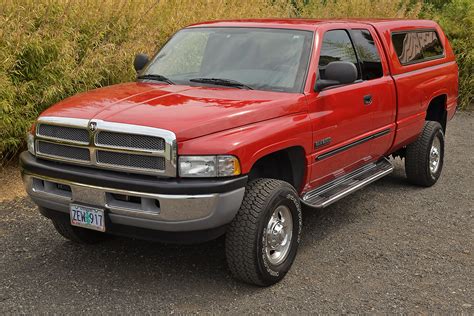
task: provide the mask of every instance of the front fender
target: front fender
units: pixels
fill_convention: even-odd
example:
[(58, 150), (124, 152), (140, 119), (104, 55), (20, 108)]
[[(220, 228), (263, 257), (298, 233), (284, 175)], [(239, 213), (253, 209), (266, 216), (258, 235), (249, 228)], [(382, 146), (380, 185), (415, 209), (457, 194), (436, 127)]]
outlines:
[(312, 133), (308, 113), (298, 113), (292, 115), (284, 116), (208, 135), (182, 142), (178, 144), (178, 155), (206, 155), (225, 154), (234, 155), (239, 158), (243, 175), (249, 172), (257, 160), (271, 153), (290, 147), (299, 146), (303, 148), (307, 157), (312, 151)]

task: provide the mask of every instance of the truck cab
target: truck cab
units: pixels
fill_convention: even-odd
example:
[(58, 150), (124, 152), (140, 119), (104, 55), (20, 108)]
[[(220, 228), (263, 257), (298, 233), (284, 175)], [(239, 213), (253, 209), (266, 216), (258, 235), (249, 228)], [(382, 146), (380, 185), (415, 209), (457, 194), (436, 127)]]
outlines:
[(434, 185), (442, 173), (446, 127), (456, 110), (458, 87), (458, 70), (452, 50), (445, 35), (435, 22), (426, 20), (340, 20), (266, 19), (258, 20), (214, 21), (195, 24), (178, 31), (152, 59), (141, 53), (135, 57), (136, 81), (97, 89), (70, 97), (49, 108), (38, 117), (28, 136), (28, 149), (19, 157), (27, 193), (63, 237), (79, 243), (94, 244), (113, 234), (163, 242), (196, 243), (225, 235), (228, 266), (233, 275), (242, 281), (262, 286), (274, 284), (285, 276), (295, 259), (302, 230), (302, 206), (312, 209), (323, 208), (393, 172), (390, 156), (404, 159), (408, 182), (427, 187)]

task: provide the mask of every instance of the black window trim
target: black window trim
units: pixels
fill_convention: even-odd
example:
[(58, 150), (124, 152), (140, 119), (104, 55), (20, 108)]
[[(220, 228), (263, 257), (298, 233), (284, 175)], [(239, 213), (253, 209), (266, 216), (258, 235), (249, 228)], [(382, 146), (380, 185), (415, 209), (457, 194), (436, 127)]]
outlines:
[[(445, 50), (445, 48), (442, 42), (441, 42), (439, 34), (436, 29), (432, 28), (419, 28), (421, 29), (416, 29), (400, 31), (395, 31), (391, 32), (391, 43), (394, 49), (395, 49), (395, 47), (393, 43), (393, 35), (400, 34), (414, 33), (429, 32), (434, 32), (436, 35), (441, 46), (444, 52), (440, 55), (428, 57), (427, 58), (423, 57), (422, 59), (418, 60), (411, 61), (406, 63), (402, 63), (399, 58), (398, 53), (395, 51), (397, 58), (399, 62), (402, 66), (407, 66), (415, 64), (417, 64), (434, 60), (441, 59), (446, 57)], [(423, 50), (422, 53), (423, 55)]]
[(359, 57), (358, 51), (356, 47), (354, 39), (351, 32), (351, 29), (347, 29), (345, 30), (349, 37), (352, 47), (354, 51), (357, 62), (357, 65), (360, 76), (360, 78), (355, 81), (355, 83), (364, 81), (364, 75), (363, 71), (362, 62), (360, 58)]
[(382, 57), (382, 56), (376, 44), (375, 38), (370, 29), (362, 27), (356, 27), (352, 28), (349, 30), (349, 34), (355, 50), (360, 69), (361, 69), (361, 81), (371, 81), (368, 79), (363, 79), (365, 74), (364, 68), (363, 66), (363, 62), (361, 58), (359, 58), (359, 54), (358, 50), (354, 44), (355, 42), (353, 34), (352, 35), (353, 31), (364, 31), (362, 30), (368, 31), (374, 41), (375, 45), (375, 47), (379, 56), (381, 65), (382, 65), (382, 76), (377, 78), (371, 79), (372, 80), (380, 79), (381, 78), (385, 77), (385, 70), (383, 66)]

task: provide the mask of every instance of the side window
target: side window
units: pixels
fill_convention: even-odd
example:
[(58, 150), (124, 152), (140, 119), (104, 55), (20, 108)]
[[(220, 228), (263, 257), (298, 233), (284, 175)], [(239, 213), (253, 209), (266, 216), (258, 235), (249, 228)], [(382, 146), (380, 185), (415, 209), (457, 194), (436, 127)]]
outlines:
[(369, 80), (379, 78), (383, 76), (383, 69), (379, 53), (376, 46), (373, 38), (371, 34), (368, 30), (364, 29), (358, 29), (351, 31), (360, 62), (362, 67), (363, 77), (364, 80)]
[(424, 59), (428, 59), (432, 57), (442, 56), (444, 51), (437, 34), (435, 31), (426, 31), (422, 32), (419, 32), (418, 35), (419, 41), (421, 46)]
[[(358, 69), (358, 63), (355, 51), (347, 31), (343, 30), (333, 30), (325, 33), (322, 44), (319, 62), (319, 79), (325, 79), (324, 72), (327, 65), (331, 62), (338, 61), (342, 61), (351, 62), (355, 64)], [(360, 72), (357, 78), (360, 79)]]
[(417, 33), (413, 32), (405, 32), (403, 33), (396, 33), (392, 35), (392, 40), (400, 62), (403, 64), (406, 64), (422, 60), (423, 58), (421, 47), (419, 44)]
[(392, 34), (392, 41), (400, 62), (403, 65), (420, 62), (434, 58), (441, 57), (443, 56), (443, 48), (439, 40), (437, 33), (434, 31), (420, 31), (398, 32)]

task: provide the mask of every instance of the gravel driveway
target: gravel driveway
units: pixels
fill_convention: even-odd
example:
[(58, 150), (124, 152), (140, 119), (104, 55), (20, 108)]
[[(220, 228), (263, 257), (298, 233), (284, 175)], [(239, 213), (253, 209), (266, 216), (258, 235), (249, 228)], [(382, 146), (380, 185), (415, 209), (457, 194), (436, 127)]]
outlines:
[[(284, 281), (270, 288), (258, 288), (233, 281), (226, 267), (223, 240), (192, 246), (173, 246), (116, 238), (96, 246), (79, 246), (63, 239), (55, 232), (51, 223), (39, 215), (31, 201), (25, 197), (7, 199), (0, 203), (0, 314), (15, 313), (143, 313), (148, 312), (277, 313), (316, 312), (328, 313), (387, 312), (455, 312), (474, 313), (473, 213), (474, 209), (474, 114), (458, 113), (448, 127), (445, 165), (442, 177), (435, 187), (423, 189), (405, 183), (403, 164), (397, 159), (395, 173), (321, 211), (305, 210), (303, 240), (295, 263)], [(1, 188), (0, 195), (8, 195), (9, 186)]]

